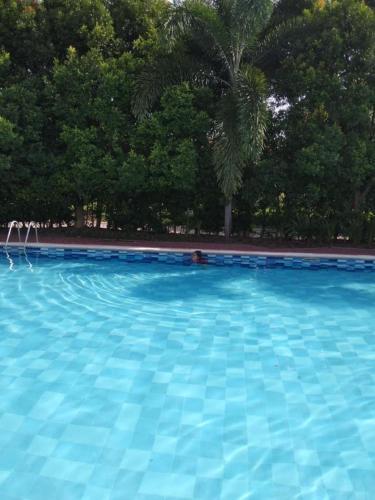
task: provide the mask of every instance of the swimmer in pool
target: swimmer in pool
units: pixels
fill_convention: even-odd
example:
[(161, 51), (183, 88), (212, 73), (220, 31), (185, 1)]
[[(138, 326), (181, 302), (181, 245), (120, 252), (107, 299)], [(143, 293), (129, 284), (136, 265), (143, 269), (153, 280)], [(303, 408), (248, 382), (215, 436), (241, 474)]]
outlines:
[(207, 262), (202, 253), (200, 250), (197, 250), (193, 252), (191, 260), (192, 260), (192, 263), (197, 264), (206, 264)]

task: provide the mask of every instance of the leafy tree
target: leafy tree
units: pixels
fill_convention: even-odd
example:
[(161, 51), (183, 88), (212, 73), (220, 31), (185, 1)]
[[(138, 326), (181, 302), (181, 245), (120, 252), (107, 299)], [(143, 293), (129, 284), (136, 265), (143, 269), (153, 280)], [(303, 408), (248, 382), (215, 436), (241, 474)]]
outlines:
[(0, 91), (0, 112), (5, 119), (12, 123), (12, 128), (22, 147), (12, 148), (9, 152), (10, 156), (9, 163), (9, 176), (5, 177), (4, 182), (9, 185), (8, 192), (12, 192), (12, 201), (9, 206), (13, 215), (9, 218), (17, 218), (23, 220), (32, 220), (39, 202), (38, 197), (31, 191), (34, 180), (45, 175), (51, 165), (49, 152), (46, 150), (44, 140), (47, 118), (42, 105), (43, 97), (43, 81), (38, 77), (30, 77), (21, 81), (9, 85)]
[(12, 81), (17, 77), (25, 78), (31, 74), (39, 73), (44, 70), (45, 66), (52, 57), (51, 46), (46, 34), (43, 21), (44, 9), (43, 4), (35, 0), (0, 0), (0, 47), (9, 54), (12, 68)]
[(91, 49), (98, 49), (105, 53), (110, 54), (115, 48), (115, 36), (112, 18), (110, 13), (103, 0), (43, 0), (44, 12), (44, 22), (48, 31), (48, 36), (54, 52), (54, 57), (61, 61), (65, 59), (69, 47), (74, 47), (79, 55), (82, 55)]
[(146, 41), (149, 38), (154, 38), (157, 31), (157, 26), (161, 21), (167, 10), (169, 4), (167, 0), (106, 0), (107, 6), (111, 14), (113, 20), (114, 28), (117, 38), (120, 42), (121, 49), (129, 51), (134, 49), (134, 45), (142, 39)]
[(105, 59), (98, 50), (92, 50), (85, 55), (80, 57), (74, 49), (70, 49), (67, 60), (62, 64), (57, 62), (54, 69), (52, 92), (54, 101), (54, 110), (60, 150), (58, 159), (60, 183), (64, 188), (75, 209), (77, 226), (81, 227), (84, 222), (84, 206), (95, 201), (101, 206), (107, 202), (116, 185), (118, 169), (124, 160), (128, 145), (127, 137), (132, 126), (133, 120), (130, 113), (131, 77), (134, 65), (131, 55), (126, 54), (116, 59)]
[(278, 146), (272, 152), (272, 160), (278, 167), (282, 178), (283, 208), (289, 227), (287, 233), (318, 237), (325, 239), (348, 233), (355, 239), (363, 239), (366, 223), (374, 207), (368, 204), (375, 184), (374, 113), (375, 96), (374, 89), (374, 13), (359, 0), (343, 0), (339, 2), (321, 2), (313, 8), (304, 12), (303, 18), (305, 37), (295, 37), (293, 46), (281, 61), (281, 65), (274, 78), (274, 87), (277, 97), (288, 104), (282, 116), (282, 123), (278, 133)]
[[(219, 212), (224, 196), (227, 202), (227, 234), (233, 199), (233, 231), (246, 234), (254, 224), (260, 225), (264, 235), (271, 234), (329, 240), (342, 234), (358, 241), (373, 241), (375, 234), (374, 69), (374, 3), (369, 0), (279, 0), (188, 0), (171, 4), (166, 0), (0, 0), (0, 208), (0, 221), (33, 219), (50, 224), (74, 220), (81, 224), (93, 210), (98, 224), (105, 213), (112, 227), (165, 231), (176, 226), (208, 231), (221, 231)], [(272, 114), (260, 163), (256, 163), (263, 139), (267, 91)], [(133, 97), (135, 111), (145, 119), (136, 122), (129, 107)], [(134, 96), (134, 77), (139, 70), (139, 78)]]
[(208, 114), (199, 108), (200, 92), (191, 90), (186, 84), (169, 88), (162, 96), (159, 109), (153, 113), (149, 120), (140, 121), (132, 137), (130, 153), (123, 166), (121, 178), (121, 185), (128, 200), (128, 211), (132, 218), (123, 220), (127, 225), (134, 224), (136, 228), (144, 226), (138, 215), (132, 211), (130, 205), (136, 201), (138, 207), (144, 201), (142, 216), (153, 229), (161, 230), (169, 225), (186, 225), (193, 224), (196, 228), (201, 225), (200, 210), (196, 203), (197, 194), (202, 190), (200, 186), (203, 172), (211, 164), (206, 152), (208, 151), (207, 134), (211, 123)]
[(0, 222), (4, 222), (8, 217), (9, 204), (11, 204), (15, 194), (15, 184), (10, 181), (13, 172), (12, 155), (17, 148), (21, 146), (22, 140), (16, 132), (15, 127), (10, 121), (0, 115), (0, 174), (2, 181), (0, 185), (0, 197), (1, 201), (0, 208)]
[(65, 59), (69, 45), (75, 45), (80, 53), (85, 53), (93, 47), (98, 51), (109, 53), (113, 47), (113, 38), (114, 34), (111, 17), (102, 0), (62, 0), (41, 2), (29, 0), (2, 0), (0, 8), (0, 113), (14, 125), (14, 129), (22, 142), (22, 148), (12, 149), (10, 162), (12, 173), (12, 203), (7, 205), (11, 211), (11, 218), (47, 220), (70, 220), (69, 201), (71, 194), (67, 195), (66, 184), (62, 182), (61, 171), (61, 145), (59, 141), (60, 125), (53, 111), (54, 100), (51, 96), (50, 78), (53, 67), (53, 60)]
[(188, 80), (204, 86), (212, 85), (218, 96), (216, 118), (210, 138), (214, 148), (214, 160), (218, 180), (226, 201), (225, 216), (225, 236), (230, 237), (232, 213), (232, 198), (241, 186), (243, 171), (249, 161), (257, 159), (260, 153), (265, 132), (266, 112), (265, 96), (267, 88), (264, 76), (251, 62), (248, 56), (257, 36), (267, 23), (272, 11), (272, 2), (267, 0), (254, 1), (236, 0), (229, 1), (187, 0), (172, 8), (166, 27), (166, 36), (170, 43), (172, 52), (181, 49), (181, 41), (187, 41), (187, 45), (178, 52), (178, 64), (171, 64), (170, 55), (165, 59), (145, 68), (139, 79), (134, 109), (138, 116), (142, 116), (147, 109), (171, 81)]
[(294, 19), (298, 16), (302, 15), (305, 9), (312, 8), (316, 0), (279, 0), (276, 4), (271, 17), (270, 24), (276, 26)]

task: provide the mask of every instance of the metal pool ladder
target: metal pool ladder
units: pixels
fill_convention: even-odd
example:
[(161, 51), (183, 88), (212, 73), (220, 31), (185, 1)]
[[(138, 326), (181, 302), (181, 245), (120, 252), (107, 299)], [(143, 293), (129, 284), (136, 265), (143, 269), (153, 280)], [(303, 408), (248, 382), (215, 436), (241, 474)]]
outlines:
[[(10, 224), (7, 237), (5, 244), (5, 248), (7, 248), (13, 228), (17, 228), (18, 236), (19, 243), (21, 243), (20, 224), (21, 223), (15, 220), (10, 223)], [(30, 233), (30, 229), (34, 228), (36, 241), (38, 243), (39, 241), (38, 236), (38, 232), (36, 223), (32, 220), (28, 225), (27, 231), (25, 239), (23, 246), (26, 247)]]
[(31, 221), (28, 225), (27, 231), (24, 243), (25, 248), (29, 237), (30, 231), (32, 227), (34, 228), (35, 232), (36, 243), (39, 243), (38, 236), (38, 232), (36, 223), (33, 221)]
[(20, 226), (19, 222), (15, 220), (11, 222), (10, 225), (8, 232), (7, 238), (5, 244), (5, 248), (7, 248), (12, 231), (14, 227), (16, 227), (18, 232), (18, 235), (19, 243), (21, 243)]
[[(14, 262), (12, 258), (8, 252), (8, 245), (13, 228), (16, 228), (18, 233), (18, 240), (21, 245), (20, 222), (16, 221), (12, 221), (10, 224), (6, 241), (4, 247), (6, 257), (9, 262), (9, 268), (12, 272), (14, 268)], [(31, 229), (34, 228), (35, 234), (36, 242), (39, 243), (37, 226), (35, 222), (31, 221), (28, 225), (25, 240), (23, 246), (23, 253), (30, 270), (33, 271), (33, 266), (29, 260), (26, 253), (26, 247), (30, 233)]]

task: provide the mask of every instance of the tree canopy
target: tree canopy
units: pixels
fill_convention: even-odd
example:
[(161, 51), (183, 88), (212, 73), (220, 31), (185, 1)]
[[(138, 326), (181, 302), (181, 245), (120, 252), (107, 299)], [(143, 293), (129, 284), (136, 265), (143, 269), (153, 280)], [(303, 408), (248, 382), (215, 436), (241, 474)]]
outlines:
[(332, 241), (341, 236), (356, 242), (374, 242), (375, 232), (375, 4), (369, 0), (196, 0), (172, 2), (161, 0), (0, 0), (0, 225), (13, 219), (34, 220), (46, 226), (102, 226), (130, 232), (140, 230), (157, 233), (174, 231), (220, 233), (224, 231), (223, 209), (227, 206), (227, 233), (230, 225), (228, 215), (233, 214), (233, 234), (248, 235), (255, 231), (264, 235)]

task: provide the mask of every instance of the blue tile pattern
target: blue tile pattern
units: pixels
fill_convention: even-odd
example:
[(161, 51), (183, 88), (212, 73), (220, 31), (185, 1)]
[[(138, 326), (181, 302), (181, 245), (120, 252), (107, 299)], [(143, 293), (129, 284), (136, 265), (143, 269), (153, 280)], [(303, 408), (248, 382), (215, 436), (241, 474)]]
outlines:
[(372, 499), (375, 486), (375, 285), (373, 272), (344, 272), (340, 269), (370, 271), (369, 262), (326, 261), (324, 271), (311, 272), (302, 259), (233, 256), (233, 261), (218, 254), (213, 266), (187, 266), (191, 256), (179, 253), (73, 251), (44, 249), (28, 253), (31, 269), (22, 253), (13, 252), (14, 268), (11, 272), (3, 255), (0, 262), (0, 500), (84, 500), (269, 499)]
[[(353, 257), (343, 258), (331, 258), (315, 256), (310, 258), (300, 257), (244, 254), (216, 253), (210, 251), (205, 254), (206, 264), (224, 267), (266, 268), (308, 269), (312, 270), (331, 269), (336, 269), (348, 271), (375, 271), (375, 257), (363, 259)], [(118, 260), (129, 263), (157, 263), (191, 265), (191, 253), (168, 251), (163, 252), (149, 251), (110, 250), (102, 249), (55, 247), (29, 247), (26, 255), (37, 255), (41, 257), (71, 259)], [(7, 252), (11, 255), (23, 255), (24, 249), (15, 247), (9, 247)], [(0, 255), (6, 251), (0, 246)]]

